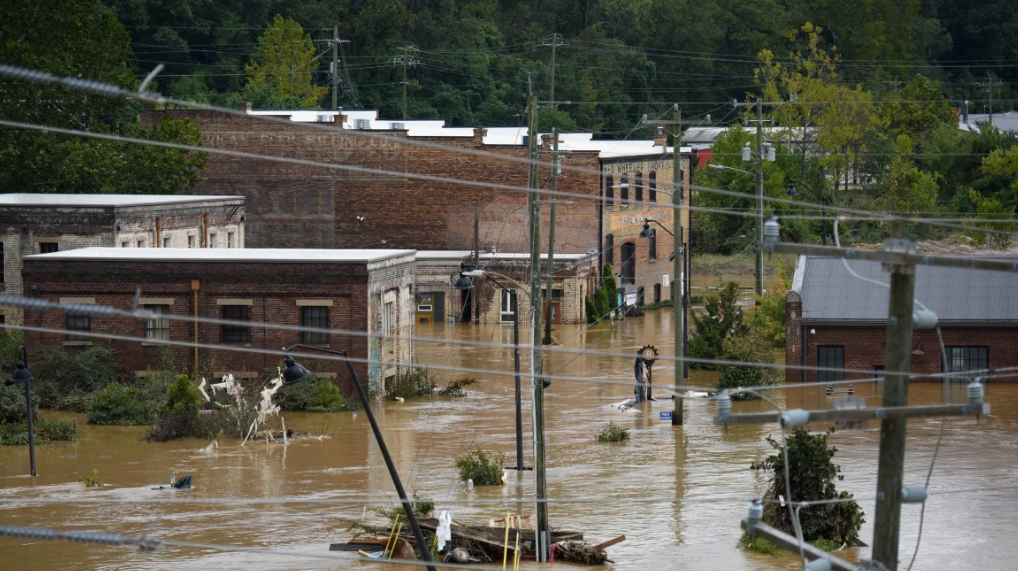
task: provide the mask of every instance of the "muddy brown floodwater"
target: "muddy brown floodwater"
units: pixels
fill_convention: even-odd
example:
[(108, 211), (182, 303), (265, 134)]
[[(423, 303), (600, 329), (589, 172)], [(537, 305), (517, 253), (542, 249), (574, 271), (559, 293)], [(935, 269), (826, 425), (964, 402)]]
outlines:
[[(345, 520), (372, 519), (373, 502), (395, 495), (363, 414), (285, 414), (288, 426), (327, 438), (298, 440), (288, 446), (224, 441), (216, 452), (200, 452), (206, 442), (145, 443), (141, 427), (88, 427), (79, 416), (80, 441), (74, 444), (41, 446), (37, 448), (39, 476), (31, 481), (25, 448), (0, 447), (0, 501), (0, 525), (27, 525), (140, 534), (161, 516), (153, 534), (157, 538), (240, 546), (272, 546), (299, 552), (325, 553), (329, 543), (350, 537)], [(799, 568), (794, 555), (766, 556), (736, 550), (746, 500), (763, 494), (768, 482), (748, 466), (771, 452), (764, 438), (779, 435), (774, 426), (737, 426), (725, 431), (711, 424), (712, 403), (686, 402), (686, 426), (674, 429), (657, 414), (672, 407), (668, 400), (623, 413), (610, 406), (630, 396), (633, 359), (590, 355), (578, 358), (560, 371), (583, 381), (553, 380), (546, 397), (547, 455), (551, 522), (557, 528), (583, 530), (589, 540), (604, 540), (623, 533), (629, 539), (609, 550), (616, 569), (787, 570)], [(1013, 528), (1018, 522), (1018, 387), (1000, 384), (987, 388), (994, 414), (979, 421), (948, 419), (932, 482), (916, 569), (980, 570), (1014, 568)], [(532, 479), (527, 476), (521, 486), (479, 487), (469, 494), (457, 479), (454, 458), (473, 447), (506, 452), (511, 466), (515, 461), (512, 376), (480, 375), (466, 397), (384, 404), (378, 416), (407, 489), (439, 499), (438, 509), (450, 509), (458, 522), (485, 522), (515, 508), (518, 497), (532, 498)], [(146, 553), (135, 549), (0, 538), (0, 569), (56, 570), (101, 569), (235, 570), (377, 568), (376, 564), (172, 548)], [(556, 334), (567, 347), (581, 348), (601, 337), (595, 348), (632, 353), (645, 343), (655, 343), (664, 355), (672, 354), (669, 312), (649, 312), (646, 317), (626, 319), (605, 335), (605, 327), (560, 326)], [(861, 538), (871, 542), (877, 458), (877, 426), (836, 433), (831, 438), (845, 477), (838, 487), (856, 493), (867, 515)], [(459, 347), (417, 342), (417, 357), (426, 364), (511, 371), (512, 348)], [(910, 421), (905, 483), (923, 483), (936, 442), (939, 419)], [(210, 499), (352, 499), (351, 504), (193, 505), (144, 504), (145, 499), (175, 497)], [(418, 335), (511, 343), (511, 327), (446, 325), (418, 329)], [(817, 389), (774, 390), (779, 405), (831, 406), (827, 397)], [(902, 508), (901, 556), (906, 560), (912, 555), (919, 523), (919, 505)], [(631, 429), (632, 441), (619, 445), (596, 444), (593, 436), (611, 420)], [(138, 503), (58, 504), (8, 503), (21, 498), (133, 500)], [(168, 482), (172, 473), (193, 475), (195, 488), (187, 492), (155, 491), (151, 487)], [(942, 391), (937, 385), (912, 385), (912, 403), (939, 403)], [(85, 490), (76, 477), (96, 469), (107, 488)], [(673, 368), (663, 362), (654, 367), (655, 384), (670, 384)], [(531, 465), (529, 399), (525, 398), (524, 422), (527, 465)], [(562, 367), (573, 355), (558, 353), (548, 357), (548, 371)], [(712, 384), (712, 373), (693, 372), (690, 384)], [(869, 556), (866, 548), (840, 552), (848, 560)], [(875, 387), (862, 385), (857, 391), (875, 405)], [(735, 403), (735, 410), (763, 410), (761, 403)], [(964, 490), (1011, 486), (1008, 490), (973, 492)]]

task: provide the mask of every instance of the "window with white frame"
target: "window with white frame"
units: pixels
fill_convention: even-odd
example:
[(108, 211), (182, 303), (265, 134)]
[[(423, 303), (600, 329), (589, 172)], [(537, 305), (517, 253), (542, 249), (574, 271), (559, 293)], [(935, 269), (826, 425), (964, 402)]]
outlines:
[(216, 234), (210, 234), (209, 241), (210, 247), (212, 248), (216, 248), (217, 246), (217, 238)]
[(145, 309), (155, 314), (153, 318), (146, 320), (144, 328), (144, 333), (145, 339), (154, 340), (170, 340), (170, 328), (169, 319), (164, 316), (170, 313), (169, 309), (169, 305), (144, 305)]
[(195, 236), (190, 234), (187, 238), (188, 249), (189, 248), (194, 248), (195, 246)]
[(517, 299), (516, 290), (500, 289), (500, 322), (513, 322), (517, 309)]
[(227, 237), (228, 241), (227, 246), (229, 248), (235, 248), (235, 234), (232, 232), (228, 232)]
[(171, 246), (171, 237), (167, 236), (166, 236), (164, 237), (163, 238), (163, 248), (170, 248)]

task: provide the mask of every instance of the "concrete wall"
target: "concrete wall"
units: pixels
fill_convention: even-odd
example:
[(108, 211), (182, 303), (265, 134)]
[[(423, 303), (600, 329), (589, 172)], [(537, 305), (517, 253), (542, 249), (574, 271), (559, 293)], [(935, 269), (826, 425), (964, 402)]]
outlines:
[[(192, 280), (199, 281), (197, 304), (200, 317), (220, 318), (223, 305), (249, 305), (252, 325), (250, 343), (236, 348), (264, 348), (276, 350), (299, 341), (299, 332), (258, 328), (257, 323), (300, 325), (300, 304), (329, 304), (330, 328), (369, 332), (369, 291), (387, 290), (387, 284), (400, 283), (400, 300), (406, 300), (413, 278), (413, 260), (409, 255), (401, 262), (379, 270), (380, 275), (374, 276), (364, 264), (299, 263), (151, 263), (132, 261), (66, 261), (26, 260), (24, 280), (33, 297), (56, 301), (69, 299), (129, 309), (137, 286), (142, 288), (143, 301), (170, 306), (171, 315), (193, 316), (195, 308)], [(199, 349), (199, 368), (203, 374), (228, 372), (245, 377), (260, 377), (279, 363), (278, 356), (221, 349)], [(155, 364), (162, 344), (112, 340), (127, 373), (137, 372)], [(185, 343), (169, 349), (178, 367), (193, 374), (194, 356), (194, 326), (189, 321), (170, 321), (170, 340)], [(144, 323), (133, 319), (92, 317), (92, 332), (144, 337)], [(348, 351), (353, 358), (368, 359), (369, 340), (364, 335), (331, 335), (323, 347)], [(26, 332), (26, 348), (36, 354), (43, 347), (80, 346), (91, 342), (67, 341), (64, 334)], [(301, 358), (307, 368), (337, 377), (345, 391), (352, 391), (347, 371), (342, 361)], [(61, 311), (27, 312), (26, 321), (31, 326), (65, 329), (66, 317)], [(198, 334), (199, 343), (221, 345), (221, 325), (200, 324)], [(398, 314), (397, 331), (408, 338), (410, 315), (408, 311)], [(409, 361), (410, 340), (398, 339), (396, 356)], [(354, 363), (361, 377), (377, 384), (378, 378), (370, 378), (367, 363)]]

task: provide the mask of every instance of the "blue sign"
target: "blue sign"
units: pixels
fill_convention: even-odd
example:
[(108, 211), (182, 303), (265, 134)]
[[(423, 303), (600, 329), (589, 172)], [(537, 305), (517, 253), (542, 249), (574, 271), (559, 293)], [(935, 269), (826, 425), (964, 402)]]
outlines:
[(659, 415), (659, 420), (671, 420), (672, 418), (672, 412), (668, 411), (670, 412), (660, 412)]

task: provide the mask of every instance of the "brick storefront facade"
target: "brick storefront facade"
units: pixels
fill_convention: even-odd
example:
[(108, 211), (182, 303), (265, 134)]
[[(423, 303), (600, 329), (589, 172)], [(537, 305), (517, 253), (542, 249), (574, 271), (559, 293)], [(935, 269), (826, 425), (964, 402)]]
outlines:
[[(215, 319), (247, 315), (253, 326), (239, 336), (218, 324), (198, 324), (198, 341), (203, 344), (230, 346), (239, 349), (278, 349), (298, 342), (347, 351), (356, 359), (377, 361), (372, 363), (355, 363), (358, 372), (375, 387), (411, 359), (413, 252), (404, 250), (341, 251), (273, 250), (203, 250), (169, 249), (145, 251), (97, 248), (26, 257), (23, 277), (30, 296), (53, 301), (96, 304), (130, 309), (138, 286), (142, 291), (141, 305), (162, 306), (172, 315), (194, 316), (196, 288), (198, 316)], [(92, 317), (89, 326), (90, 332), (133, 336), (139, 341), (112, 340), (127, 374), (140, 372), (156, 363), (157, 354), (163, 346), (158, 333), (146, 333), (151, 324), (129, 318)], [(259, 377), (279, 362), (279, 356), (242, 351), (198, 348), (199, 368), (219, 375), (228, 372), (241, 377)], [(303, 339), (300, 332), (257, 327), (259, 323), (300, 325), (303, 308), (315, 308), (319, 316), (327, 316), (328, 328), (394, 335), (393, 339), (332, 335), (325, 340)], [(183, 343), (169, 348), (177, 367), (193, 374), (195, 355), (193, 321), (164, 320), (168, 332), (161, 338)], [(35, 355), (43, 347), (82, 346), (101, 340), (74, 339), (72, 334), (31, 332), (26, 332), (26, 348)], [(60, 311), (31, 311), (26, 314), (27, 325), (64, 330), (70, 322)], [(342, 361), (301, 359), (308, 368), (340, 378), (343, 389), (353, 390)], [(224, 336), (234, 336), (234, 341), (224, 341)]]
[[(0, 251), (3, 259), (2, 290), (8, 295), (23, 295), (22, 278), (22, 259), (48, 248), (63, 251), (86, 247), (188, 247), (244, 248), (244, 197), (234, 196), (70, 195), (6, 194), (0, 196)], [(7, 323), (22, 324), (21, 309), (0, 308), (0, 313)]]

